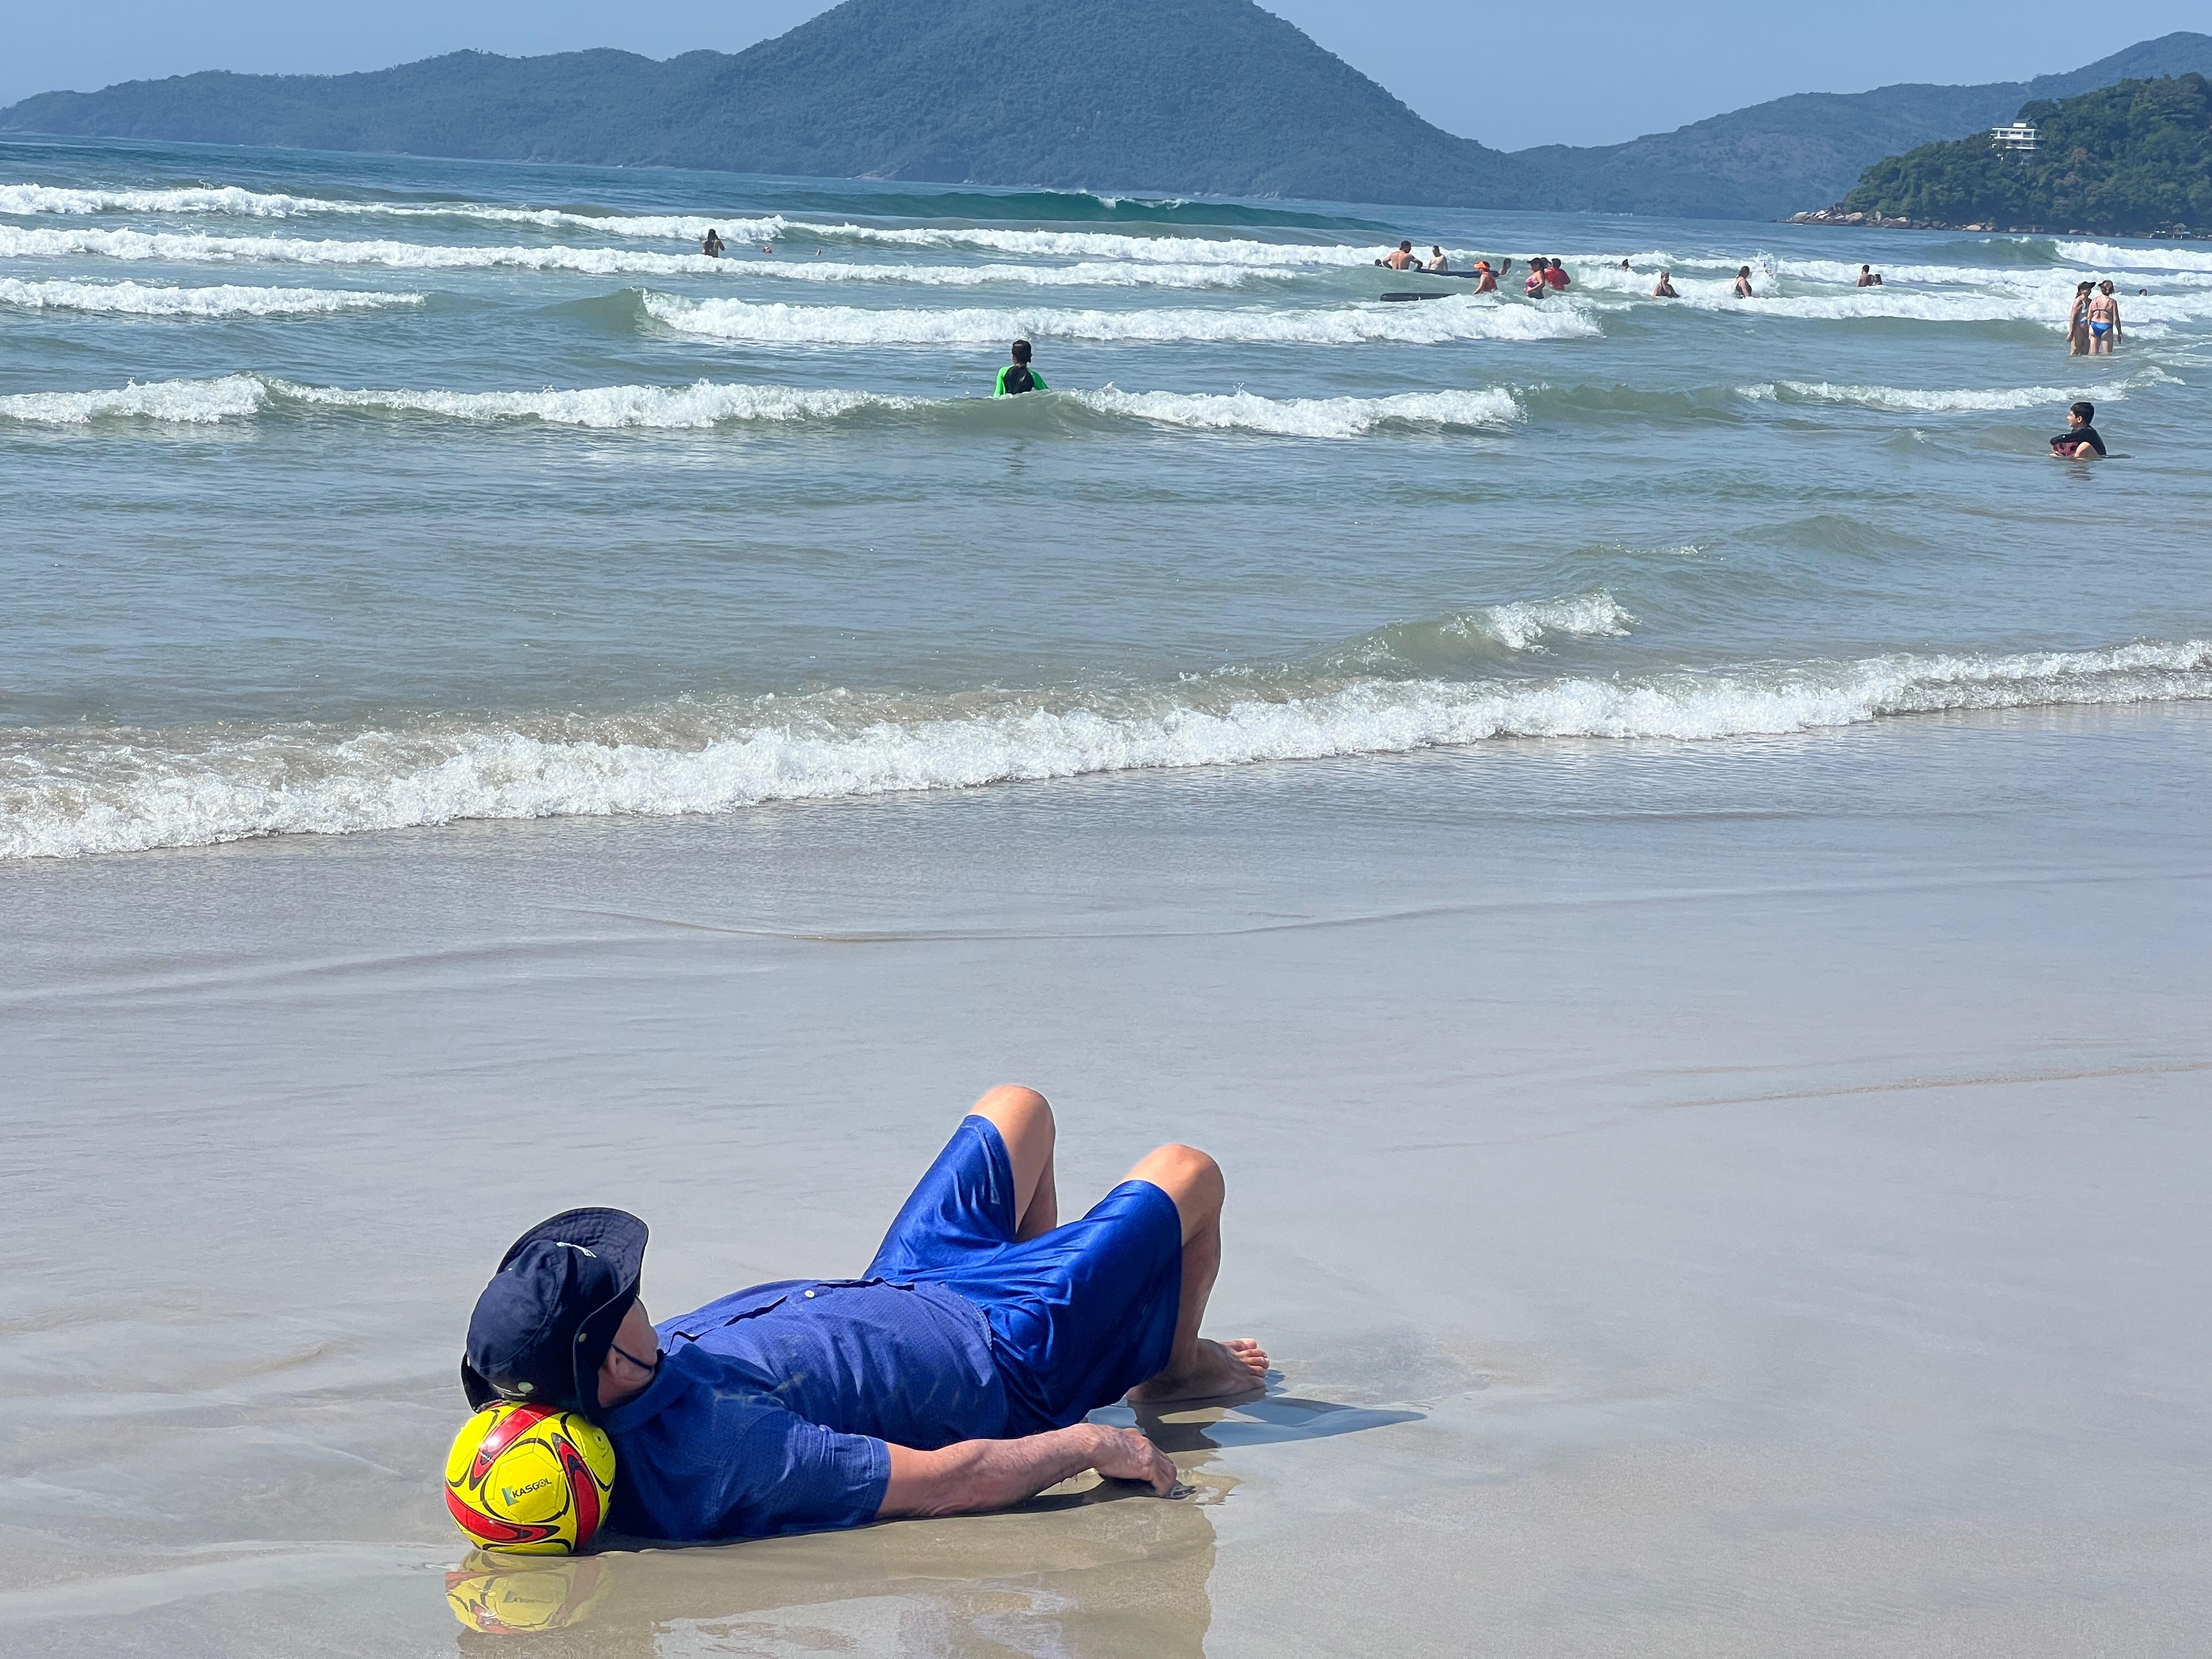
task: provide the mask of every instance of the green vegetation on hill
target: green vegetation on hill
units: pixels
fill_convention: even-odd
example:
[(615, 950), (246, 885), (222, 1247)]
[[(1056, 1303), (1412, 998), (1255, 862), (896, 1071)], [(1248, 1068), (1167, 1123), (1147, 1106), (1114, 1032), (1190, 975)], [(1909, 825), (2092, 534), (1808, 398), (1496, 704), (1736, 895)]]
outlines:
[(520, 60), (463, 52), (380, 72), (338, 76), (249, 76), (214, 73), (25, 100), (0, 119), (15, 129), (232, 143), (951, 182), (1364, 199), (1384, 189), (1410, 201), (1468, 201), (1492, 185), (1497, 154), (1431, 126), (1377, 85), (1250, 0), (848, 0), (805, 25), (737, 55), (696, 52), (662, 62), (605, 50)]
[(336, 76), (201, 74), (33, 97), (0, 112), (0, 130), (344, 150), (1017, 185), (1768, 219), (1842, 194), (1869, 163), (1907, 147), (1991, 125), (2030, 97), (2061, 97), (2130, 76), (2212, 70), (2212, 36), (2176, 33), (2062, 76), (1978, 87), (1897, 86), (1857, 94), (1799, 94), (1616, 146), (1498, 151), (1440, 131), (1286, 21), (1247, 0), (848, 0), (795, 29), (736, 55), (699, 51), (662, 62), (605, 49), (520, 59), (466, 52), (374, 72)]
[(1923, 146), (1875, 164), (1838, 210), (1937, 225), (1984, 224), (2002, 229), (2079, 231), (2119, 234), (2212, 228), (2212, 87), (2202, 74), (2132, 81), (2056, 102), (2037, 100), (2022, 106), (2016, 118), (2039, 128), (2039, 146), (2034, 152), (2005, 151), (1984, 136)]

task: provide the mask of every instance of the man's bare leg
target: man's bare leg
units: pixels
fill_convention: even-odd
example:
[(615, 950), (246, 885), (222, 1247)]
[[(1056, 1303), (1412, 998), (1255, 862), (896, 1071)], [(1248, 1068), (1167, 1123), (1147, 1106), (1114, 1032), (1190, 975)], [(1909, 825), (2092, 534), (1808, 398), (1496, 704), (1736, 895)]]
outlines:
[(1263, 1388), (1269, 1359), (1256, 1341), (1242, 1338), (1223, 1342), (1200, 1338), (1199, 1331), (1221, 1260), (1220, 1216), (1226, 1187), (1218, 1166), (1210, 1156), (1186, 1145), (1169, 1145), (1155, 1150), (1135, 1165), (1126, 1178), (1148, 1181), (1161, 1188), (1175, 1202), (1182, 1224), (1182, 1274), (1177, 1327), (1167, 1367), (1128, 1393), (1131, 1403), (1155, 1406), (1172, 1401), (1248, 1395)]
[(1000, 1085), (988, 1091), (969, 1109), (969, 1114), (985, 1118), (996, 1127), (1009, 1154), (1015, 1184), (1018, 1240), (1027, 1241), (1051, 1230), (1058, 1224), (1056, 1184), (1054, 1164), (1056, 1130), (1050, 1106), (1042, 1093), (1019, 1085)]

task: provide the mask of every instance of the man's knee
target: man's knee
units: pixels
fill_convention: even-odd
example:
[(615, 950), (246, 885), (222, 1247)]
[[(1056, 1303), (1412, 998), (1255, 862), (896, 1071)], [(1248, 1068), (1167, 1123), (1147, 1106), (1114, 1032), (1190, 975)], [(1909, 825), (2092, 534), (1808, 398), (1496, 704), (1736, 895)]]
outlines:
[(994, 1123), (1008, 1137), (1052, 1133), (1055, 1126), (1049, 1103), (1039, 1091), (1020, 1085), (1002, 1085), (990, 1089), (969, 1109), (969, 1115), (982, 1115)]
[(1217, 1217), (1225, 1195), (1225, 1182), (1218, 1163), (1207, 1153), (1185, 1144), (1173, 1143), (1154, 1149), (1131, 1170), (1131, 1178), (1148, 1181), (1159, 1187), (1174, 1200), (1188, 1231)]

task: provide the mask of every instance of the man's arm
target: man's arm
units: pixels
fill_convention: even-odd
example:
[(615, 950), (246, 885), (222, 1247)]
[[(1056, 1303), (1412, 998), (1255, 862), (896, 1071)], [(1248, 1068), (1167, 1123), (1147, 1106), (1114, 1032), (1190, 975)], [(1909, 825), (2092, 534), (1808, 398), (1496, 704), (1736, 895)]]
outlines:
[(1147, 1482), (1158, 1496), (1166, 1497), (1177, 1482), (1172, 1461), (1136, 1431), (1081, 1423), (1068, 1428), (1012, 1440), (971, 1440), (930, 1452), (890, 1445), (890, 1476), (877, 1518), (970, 1513), (1006, 1507), (1091, 1468), (1109, 1478)]

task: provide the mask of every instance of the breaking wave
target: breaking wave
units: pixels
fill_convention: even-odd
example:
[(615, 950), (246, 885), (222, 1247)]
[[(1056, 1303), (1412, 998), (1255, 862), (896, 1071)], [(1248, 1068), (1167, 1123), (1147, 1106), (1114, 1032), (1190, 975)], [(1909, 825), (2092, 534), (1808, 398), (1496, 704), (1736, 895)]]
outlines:
[(266, 403), (267, 392), (258, 376), (236, 374), (216, 380), (132, 383), (122, 388), (92, 392), (24, 393), (0, 396), (0, 421), (51, 425), (85, 425), (102, 419), (136, 418), (186, 424), (209, 424), (254, 414)]
[[(2063, 404), (2079, 394), (2074, 390), (2051, 386), (1981, 390), (1921, 390), (1881, 386), (1784, 381), (1738, 387), (1739, 395), (1755, 400), (1847, 405), (1904, 412), (1940, 413), (2017, 410), (2047, 404)], [(2110, 401), (2124, 394), (2118, 387), (2101, 388), (2099, 398)]]
[(1491, 648), (1516, 653), (1544, 652), (1547, 641), (1565, 638), (1620, 638), (1631, 634), (1637, 621), (1607, 590), (1601, 590), (1544, 601), (1505, 603), (1458, 611), (1438, 619), (1389, 624), (1324, 658), (1326, 667), (1342, 672), (1443, 672), (1460, 667)]
[(2101, 269), (2119, 268), (2130, 270), (2212, 273), (2212, 251), (2169, 244), (2153, 247), (2124, 246), (2092, 240), (2061, 240), (2055, 245), (2057, 256), (2074, 264)]
[(424, 303), (421, 295), (365, 291), (226, 285), (189, 288), (121, 282), (27, 281), (0, 277), (0, 305), (37, 310), (52, 309), (115, 315), (212, 319), (318, 315)]
[[(88, 191), (15, 184), (0, 187), (0, 214), (74, 216), (119, 212), (215, 214), (271, 219), (339, 215), (400, 220), (458, 221), (587, 232), (624, 239), (699, 241), (711, 228), (737, 247), (792, 240), (899, 248), (983, 251), (1025, 256), (1170, 264), (1224, 264), (1254, 268), (1369, 265), (1388, 250), (1382, 245), (1283, 242), (1247, 238), (975, 227), (889, 227), (764, 216), (591, 214), (561, 209), (341, 201), (222, 188), (151, 191)], [(265, 239), (211, 236), (194, 232), (106, 230), (43, 233), (49, 237), (90, 238), (58, 252), (114, 252), (146, 241), (251, 244)], [(192, 257), (125, 252), (121, 257)]]
[(48, 257), (76, 255), (179, 263), (264, 263), (320, 266), (372, 266), (431, 270), (509, 268), (539, 270), (564, 270), (600, 275), (750, 272), (748, 262), (713, 259), (699, 253), (666, 254), (626, 249), (552, 246), (459, 246), (388, 240), (324, 240), (284, 237), (232, 237), (181, 232), (145, 232), (126, 229), (24, 229), (0, 227), (0, 257)]
[(1568, 307), (1506, 307), (1467, 297), (1415, 305), (1371, 304), (1297, 310), (1183, 308), (1127, 311), (1052, 309), (872, 309), (717, 300), (696, 301), (648, 293), (643, 308), (655, 320), (684, 333), (761, 345), (973, 345), (1000, 343), (1017, 336), (1114, 343), (1223, 342), (1310, 345), (1350, 345), (1375, 343), (1432, 343), (1469, 339), (1533, 340), (1598, 337), (1602, 331), (1586, 313)]
[(1289, 268), (1257, 268), (1232, 264), (1152, 264), (1093, 260), (1063, 265), (991, 264), (975, 265), (922, 264), (780, 258), (720, 262), (734, 274), (772, 279), (823, 283), (887, 282), (938, 287), (988, 287), (991, 286), (1233, 288), (1256, 282), (1288, 279), (1300, 274)]
[[(783, 216), (692, 214), (647, 216), (466, 202), (407, 202), (307, 197), (216, 185), (153, 189), (57, 187), (27, 184), (0, 184), (0, 214), (21, 216), (118, 213), (213, 214), (281, 219), (315, 214), (448, 218), (603, 229), (611, 234), (702, 235), (710, 225), (735, 235), (781, 234), (789, 222)], [(933, 216), (1055, 222), (1123, 222), (1149, 224), (1187, 222), (1200, 226), (1279, 226), (1289, 228), (1367, 228), (1363, 221), (1223, 201), (1108, 197), (1091, 192), (1030, 191), (999, 193), (973, 191), (884, 193), (870, 198), (797, 192), (791, 198), (829, 210), (887, 216)]]
[(1496, 389), (1391, 395), (1368, 398), (1355, 398), (1273, 399), (1247, 392), (1221, 394), (1160, 392), (1126, 392), (1111, 387), (1066, 394), (1091, 409), (1160, 424), (1206, 430), (1237, 431), (1325, 439), (1350, 439), (1389, 425), (1450, 428), (1504, 426), (1521, 418), (1521, 408), (1510, 392)]
[(790, 222), (786, 233), (818, 239), (903, 247), (977, 250), (1030, 257), (1109, 259), (1174, 264), (1231, 264), (1254, 266), (1352, 267), (1370, 265), (1388, 250), (1384, 246), (1301, 243), (1194, 236), (1141, 236), (1115, 233), (981, 228), (886, 227)]
[(478, 819), (726, 811), (769, 801), (950, 789), (1105, 773), (1405, 752), (1509, 737), (1698, 739), (1796, 732), (1912, 713), (2212, 697), (2212, 641), (2021, 654), (1906, 654), (1626, 678), (1450, 680), (1318, 677), (1261, 692), (1237, 676), (1092, 693), (964, 695), (952, 702), (827, 693), (793, 699), (669, 705), (622, 716), (473, 723), (444, 720), (348, 732), (321, 726), (15, 732), (0, 738), (0, 857), (56, 857), (203, 844), (281, 834), (334, 834)]
[(528, 422), (591, 429), (703, 429), (726, 423), (830, 421), (863, 413), (904, 415), (945, 421), (1021, 421), (1073, 410), (1113, 422), (1133, 422), (1188, 429), (1324, 439), (1351, 439), (1385, 428), (1472, 428), (1510, 425), (1521, 413), (1511, 392), (1496, 389), (1398, 394), (1370, 398), (1269, 398), (1249, 393), (1127, 392), (1116, 388), (1044, 394), (1018, 407), (989, 398), (922, 398), (845, 390), (708, 382), (671, 388), (641, 385), (483, 392), (325, 387), (240, 373), (216, 380), (136, 383), (116, 390), (0, 396), (0, 421), (70, 427), (125, 418), (198, 425), (254, 416), (273, 409), (383, 412), (474, 422)]
[[(631, 248), (555, 246), (455, 246), (398, 240), (214, 235), (200, 233), (98, 228), (31, 229), (0, 227), (0, 257), (94, 257), (174, 263), (257, 263), (331, 267), (362, 266), (422, 270), (514, 269), (604, 275), (707, 275), (823, 282), (892, 281), (939, 286), (991, 285), (1230, 287), (1256, 280), (1294, 276), (1304, 261), (1249, 262), (1198, 251), (1186, 260), (1141, 263), (1092, 258), (1066, 266), (864, 264), (787, 256), (711, 258), (696, 252), (657, 252)], [(1215, 250), (1227, 245), (1191, 240), (1193, 250)]]
[(15, 184), (0, 185), (0, 215), (20, 216), (137, 213), (155, 215), (211, 215), (281, 220), (319, 216), (447, 220), (531, 226), (551, 229), (576, 228), (622, 236), (700, 239), (713, 227), (732, 240), (757, 241), (784, 234), (788, 222), (781, 216), (714, 217), (711, 216), (593, 214), (574, 210), (462, 203), (404, 203), (315, 198), (225, 186), (201, 186), (161, 189), (85, 189)]

